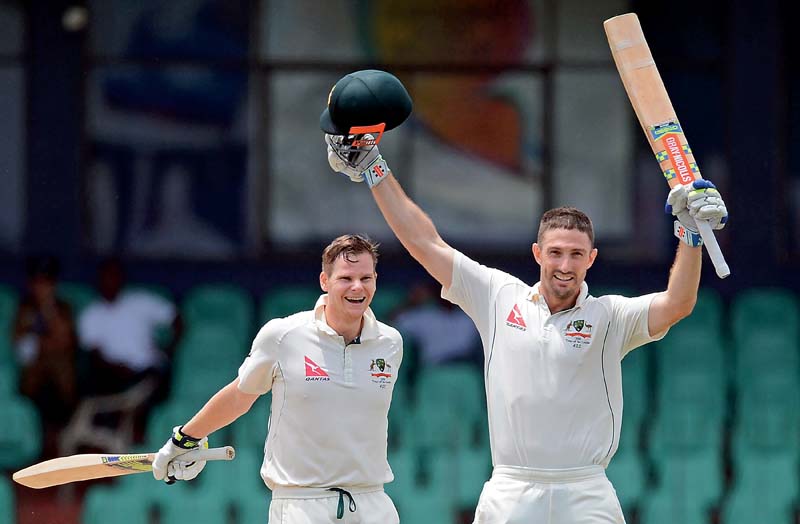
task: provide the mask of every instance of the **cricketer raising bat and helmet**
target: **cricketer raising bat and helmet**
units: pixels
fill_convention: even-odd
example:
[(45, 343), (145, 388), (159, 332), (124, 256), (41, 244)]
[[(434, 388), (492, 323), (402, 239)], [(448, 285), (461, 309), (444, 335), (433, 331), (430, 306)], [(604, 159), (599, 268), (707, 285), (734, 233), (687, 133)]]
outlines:
[[(152, 463), (156, 453), (119, 455), (115, 454), (81, 454), (57, 458), (41, 462), (21, 470), (13, 474), (13, 480), (25, 486), (38, 489), (79, 481), (148, 472), (152, 471)], [(181, 461), (188, 462), (204, 460), (232, 460), (235, 456), (235, 449), (230, 446), (216, 448), (200, 449), (188, 452), (180, 457)]]
[[(671, 188), (679, 184), (687, 184), (702, 178), (693, 154), (672, 105), (643, 33), (638, 17), (632, 12), (605, 20), (604, 27), (613, 57), (624, 86), (641, 126)], [(696, 224), (718, 276), (725, 279), (730, 271), (708, 222), (697, 218)]]

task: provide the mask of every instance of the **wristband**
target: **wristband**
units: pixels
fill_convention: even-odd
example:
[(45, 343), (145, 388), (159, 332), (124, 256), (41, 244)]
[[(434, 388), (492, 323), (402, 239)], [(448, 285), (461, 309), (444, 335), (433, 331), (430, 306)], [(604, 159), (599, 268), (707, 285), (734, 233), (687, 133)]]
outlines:
[(199, 443), (202, 439), (193, 437), (185, 434), (182, 431), (183, 425), (174, 430), (172, 437), (172, 443), (176, 446), (182, 449), (190, 450), (195, 449), (199, 447)]
[(685, 226), (680, 221), (676, 220), (674, 222), (674, 235), (683, 242), (692, 247), (699, 247), (703, 245), (703, 239), (699, 233), (691, 230)]
[(373, 188), (385, 179), (391, 172), (381, 155), (378, 156), (362, 174), (369, 188)]

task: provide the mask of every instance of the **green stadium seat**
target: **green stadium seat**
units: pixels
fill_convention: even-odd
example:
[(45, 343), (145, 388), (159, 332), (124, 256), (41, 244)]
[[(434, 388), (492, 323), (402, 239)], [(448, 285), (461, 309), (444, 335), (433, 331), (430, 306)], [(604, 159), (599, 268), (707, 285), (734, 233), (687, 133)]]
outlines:
[(627, 297), (632, 297), (636, 296), (636, 292), (630, 287), (622, 285), (592, 285), (589, 290), (590, 295), (598, 298), (607, 295), (619, 295)]
[[(436, 458), (420, 456), (414, 449), (406, 447), (393, 451), (388, 458), (396, 479), (385, 486), (386, 491), (392, 499), (398, 511), (400, 518), (400, 522), (430, 522), (431, 516), (435, 514), (437, 522), (454, 522), (456, 511), (456, 502), (455, 493), (451, 485), (445, 485), (439, 481), (441, 475), (436, 471), (442, 469)], [(427, 462), (428, 468), (421, 467)]]
[(260, 309), (260, 320), (262, 325), (272, 319), (285, 317), (301, 311), (307, 311), (313, 309), (320, 295), (323, 293), (318, 285), (295, 285), (276, 288), (266, 293), (262, 299)]
[(389, 285), (381, 285), (379, 279), (376, 293), (373, 297), (370, 307), (378, 320), (387, 324), (391, 324), (392, 313), (400, 306), (406, 302), (407, 296), (407, 289), (402, 287)]
[(241, 343), (247, 343), (253, 336), (253, 302), (251, 296), (242, 289), (236, 286), (224, 284), (208, 284), (195, 287), (189, 291), (183, 301), (181, 309), (188, 327), (192, 328), (204, 325), (215, 324), (228, 326), (236, 335)]
[[(174, 426), (186, 423), (204, 404), (206, 400), (183, 400), (179, 399), (165, 402), (153, 408), (147, 419), (144, 438), (140, 451), (151, 452), (160, 448), (166, 441), (172, 433)], [(222, 430), (212, 435), (211, 446), (225, 445), (223, 438), (226, 432)]]
[[(249, 512), (256, 512), (268, 506), (259, 503), (251, 509), (250, 502), (256, 500), (263, 502), (269, 502), (271, 493), (264, 483), (260, 475), (260, 470), (263, 458), (263, 452), (256, 449), (237, 447), (234, 461), (226, 463), (207, 463), (206, 467), (198, 478), (194, 481), (203, 492), (212, 491), (223, 500), (226, 507), (234, 507), (239, 514), (244, 509)], [(254, 521), (238, 519), (243, 524)]]
[(793, 512), (798, 490), (797, 455), (792, 452), (780, 452), (768, 455), (741, 457), (734, 465), (734, 484), (722, 512), (724, 524), (750, 524), (758, 522), (774, 524), (795, 522)]
[(263, 524), (267, 522), (269, 514), (269, 510), (271, 498), (271, 493), (265, 486), (264, 489), (265, 494), (260, 497), (252, 497), (240, 502), (236, 504), (235, 509), (237, 517), (236, 524), (242, 524), (259, 523)]
[(620, 445), (606, 470), (607, 475), (615, 489), (627, 520), (631, 522), (631, 513), (633, 508), (637, 507), (646, 487), (645, 464), (638, 450), (638, 442), (630, 438), (633, 435), (625, 435), (623, 430), (623, 435), (620, 441)]
[(628, 353), (622, 360), (622, 379), (624, 404), (623, 409), (623, 423), (631, 427), (640, 427), (649, 409), (649, 365), (652, 348), (648, 347), (640, 347)]
[(732, 441), (732, 449), (735, 459), (743, 459), (756, 453), (779, 453), (790, 452), (800, 456), (800, 387), (795, 371), (777, 368), (770, 373), (760, 375), (739, 390), (737, 407), (738, 417)]
[(738, 387), (742, 388), (775, 370), (791, 370), (796, 373), (800, 367), (800, 348), (796, 338), (791, 337), (784, 333), (768, 329), (754, 328), (752, 333), (744, 340), (736, 340), (736, 364), (735, 379)]
[(453, 480), (457, 487), (456, 500), (457, 507), (462, 510), (467, 509), (474, 510), (478, 503), (479, 497), (485, 483), (490, 477), (492, 472), (491, 452), (488, 446), (482, 447), (458, 448), (454, 449), (454, 459)]
[(731, 306), (731, 316), (732, 338), (739, 344), (746, 345), (754, 333), (771, 331), (782, 335), (785, 340), (796, 341), (800, 333), (800, 308), (796, 294), (788, 289), (776, 288), (754, 288), (741, 292), (733, 299)]
[(673, 328), (683, 325), (690, 326), (695, 329), (703, 329), (707, 335), (716, 336), (722, 333), (723, 318), (724, 312), (723, 302), (718, 292), (711, 288), (699, 288), (697, 301), (692, 313), (690, 316), (682, 320), (678, 325)]
[[(152, 502), (139, 496), (135, 497), (129, 497), (123, 492), (112, 486), (104, 485), (95, 485), (89, 489), (84, 499), (81, 517), (82, 524), (108, 524), (112, 515), (114, 524), (151, 524), (151, 514)], [(151, 475), (149, 481), (155, 482)]]
[(0, 413), (3, 413), (5, 420), (14, 422), (0, 425), (0, 469), (14, 469), (33, 462), (39, 457), (42, 444), (41, 440), (42, 432), (40, 421), (36, 408), (27, 398), (19, 396), (15, 397), (0, 398)]
[(6, 522), (9, 524), (13, 524), (16, 520), (16, 511), (14, 493), (11, 485), (11, 481), (0, 475), (0, 515), (6, 515)]
[(68, 303), (72, 309), (73, 316), (76, 322), (85, 308), (100, 296), (97, 292), (91, 285), (78, 282), (60, 282), (57, 286), (56, 292), (57, 296)]
[(700, 326), (681, 322), (672, 328), (665, 338), (658, 342), (656, 352), (660, 377), (666, 377), (686, 372), (695, 372), (704, 374), (707, 380), (716, 388), (725, 388), (728, 381), (729, 371), (727, 367), (724, 348), (725, 342), (717, 336), (710, 335), (706, 329)]
[[(194, 524), (228, 524), (232, 506), (224, 493), (210, 489), (204, 489), (199, 482), (179, 482), (164, 489), (170, 489), (168, 498), (161, 499), (157, 505), (159, 510), (160, 522), (165, 523), (190, 522)], [(214, 466), (207, 464), (206, 469)], [(225, 465), (217, 464), (217, 466), (227, 466)], [(201, 475), (205, 474), (205, 470)]]
[(5, 399), (18, 396), (18, 389), (17, 370), (13, 363), (4, 363), (4, 361), (0, 360), (0, 403)]
[(173, 391), (180, 393), (186, 388), (192, 389), (192, 385), (203, 389), (204, 384), (196, 384), (199, 378), (192, 378), (196, 374), (202, 374), (206, 377), (227, 377), (227, 383), (235, 378), (239, 367), (246, 357), (249, 347), (242, 342), (231, 329), (226, 326), (212, 324), (196, 326), (189, 329), (177, 347), (173, 365), (174, 380)]
[(425, 368), (420, 372), (416, 386), (417, 397), (412, 416), (416, 423), (407, 425), (407, 430), (412, 433), (407, 440), (422, 448), (435, 447), (450, 447), (454, 445), (468, 447), (483, 439), (482, 433), (484, 426), (482, 422), (486, 417), (483, 381), (479, 368), (466, 364), (456, 364)]

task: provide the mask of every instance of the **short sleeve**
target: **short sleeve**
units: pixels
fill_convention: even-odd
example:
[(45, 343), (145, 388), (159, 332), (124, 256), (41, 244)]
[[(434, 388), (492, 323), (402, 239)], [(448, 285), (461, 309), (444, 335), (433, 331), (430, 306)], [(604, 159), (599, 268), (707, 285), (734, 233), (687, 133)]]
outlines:
[(279, 342), (279, 332), (277, 328), (277, 322), (273, 320), (267, 323), (259, 332), (254, 339), (250, 352), (238, 370), (239, 383), (238, 387), (240, 391), (250, 394), (265, 394), (272, 388), (273, 380), (278, 364)]
[(168, 300), (158, 295), (151, 293), (138, 293), (138, 299), (143, 306), (152, 322), (159, 325), (172, 323), (175, 318), (177, 312), (174, 304)]
[(441, 297), (459, 306), (473, 321), (480, 332), (484, 333), (488, 331), (490, 321), (493, 317), (492, 313), (495, 291), (498, 286), (512, 277), (498, 270), (481, 265), (456, 250), (454, 258), (453, 275), (450, 287), (442, 290)]
[(653, 341), (662, 339), (666, 334), (668, 330), (650, 337), (648, 323), (650, 305), (655, 297), (656, 293), (630, 298), (615, 295), (611, 296), (615, 324), (619, 327), (623, 334), (620, 359), (633, 349)]

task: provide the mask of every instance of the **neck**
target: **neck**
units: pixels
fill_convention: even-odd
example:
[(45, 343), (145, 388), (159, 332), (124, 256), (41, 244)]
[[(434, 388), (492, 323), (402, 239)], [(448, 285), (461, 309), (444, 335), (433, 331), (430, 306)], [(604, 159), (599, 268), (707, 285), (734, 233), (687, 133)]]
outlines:
[(361, 331), (363, 322), (363, 316), (356, 319), (341, 318), (338, 314), (330, 308), (326, 306), (325, 309), (325, 319), (328, 325), (338, 334), (343, 337), (348, 344), (357, 338)]
[(552, 295), (540, 286), (540, 292), (547, 304), (551, 314), (554, 314), (572, 308), (576, 305), (580, 290), (572, 296), (564, 298), (560, 298)]

